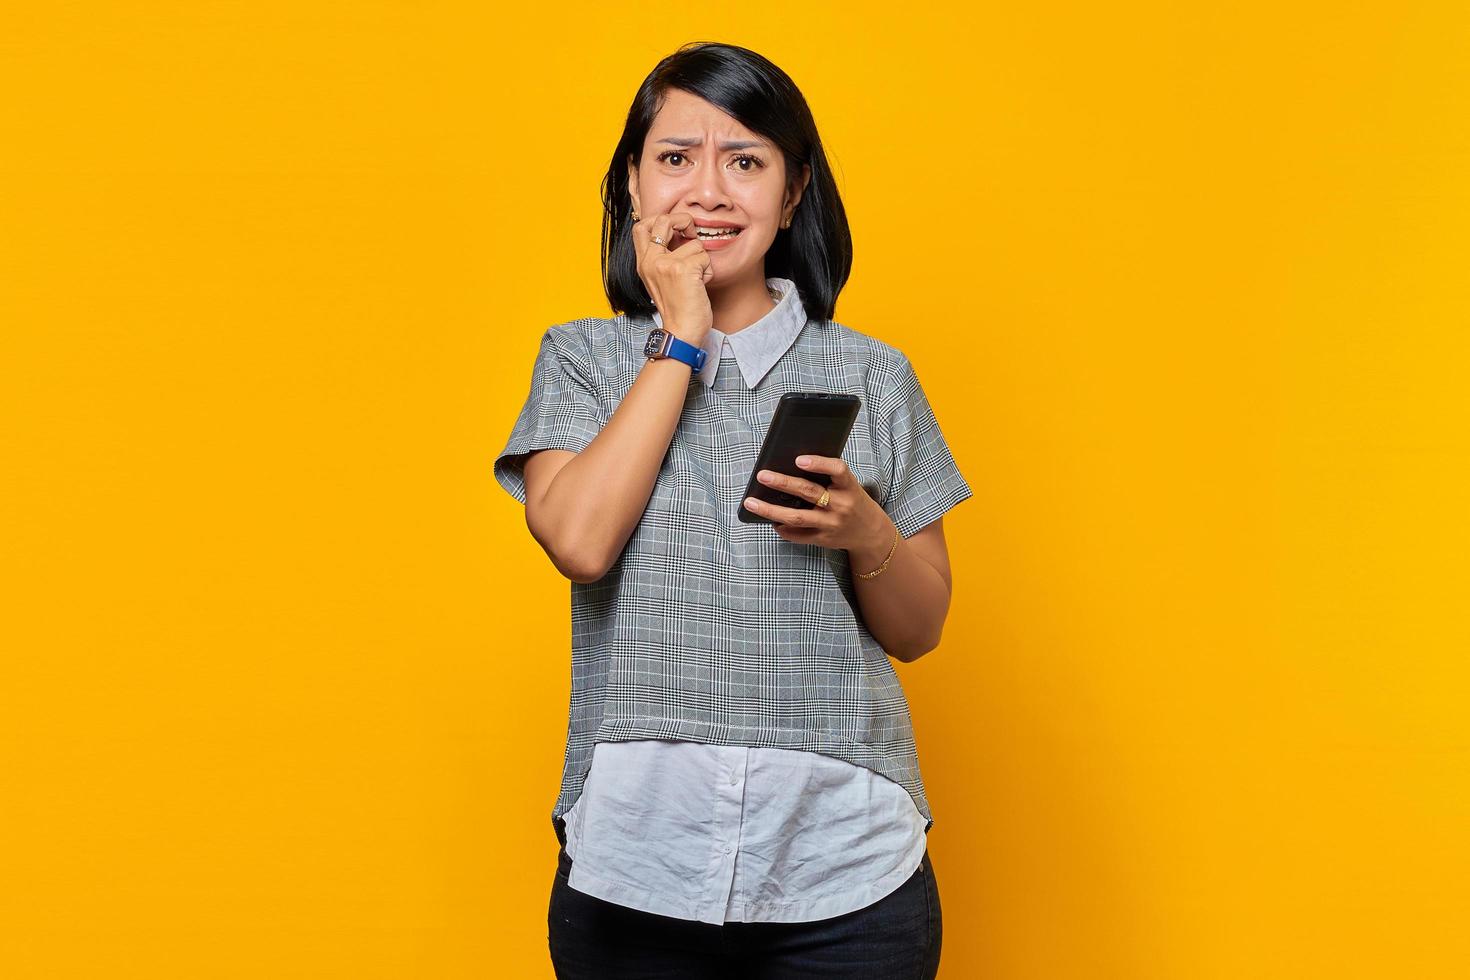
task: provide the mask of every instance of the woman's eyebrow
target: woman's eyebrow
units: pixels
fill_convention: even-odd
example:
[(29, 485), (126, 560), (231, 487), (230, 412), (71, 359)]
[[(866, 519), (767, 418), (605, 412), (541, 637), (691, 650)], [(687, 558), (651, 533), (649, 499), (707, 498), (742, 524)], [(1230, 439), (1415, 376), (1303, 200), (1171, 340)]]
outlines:
[[(723, 151), (736, 149), (755, 148), (763, 148), (767, 145), (763, 141), (751, 140), (738, 140), (721, 142), (719, 149)], [(665, 137), (655, 142), (662, 143), (667, 143), (682, 147), (689, 147), (702, 145), (702, 138), (672, 137)]]

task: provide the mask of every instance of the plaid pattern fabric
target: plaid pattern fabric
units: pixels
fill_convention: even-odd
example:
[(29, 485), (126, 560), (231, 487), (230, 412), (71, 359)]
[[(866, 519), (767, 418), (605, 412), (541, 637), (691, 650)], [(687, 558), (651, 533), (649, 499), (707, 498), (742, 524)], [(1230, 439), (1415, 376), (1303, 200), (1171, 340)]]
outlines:
[[(754, 460), (779, 398), (786, 391), (851, 392), (863, 402), (842, 457), (868, 493), (882, 505), (904, 538), (916, 533), (973, 493), (956, 464), (910, 361), (894, 347), (831, 320), (806, 319), (792, 344), (753, 388), (745, 386), (734, 357), (725, 358), (709, 386), (691, 376), (682, 413), (645, 510), (618, 559), (601, 580), (571, 585), (572, 684), (562, 784), (551, 814), (553, 826), (579, 797), (596, 742), (658, 738), (812, 751), (867, 767), (904, 786), (932, 828), (906, 699), (893, 665), (861, 618), (846, 551), (783, 541), (769, 525), (741, 523), (736, 516)], [(646, 362), (641, 350), (653, 318), (622, 316), (580, 319), (550, 327), (541, 337), (528, 396), (493, 469), (498, 483), (524, 504), (524, 454), (539, 448), (584, 449), (602, 429)]]

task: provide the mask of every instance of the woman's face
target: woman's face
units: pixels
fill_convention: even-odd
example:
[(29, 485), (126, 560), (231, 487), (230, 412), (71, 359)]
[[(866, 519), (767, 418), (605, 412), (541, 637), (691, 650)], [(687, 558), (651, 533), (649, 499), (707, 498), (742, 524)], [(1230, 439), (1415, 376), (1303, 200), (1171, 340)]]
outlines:
[[(794, 209), (809, 178), (809, 167), (804, 167), (801, 187), (787, 190), (784, 156), (775, 146), (705, 100), (681, 89), (669, 89), (645, 140), (641, 161), (629, 160), (630, 190), (634, 205), (642, 221), (667, 213), (688, 212), (697, 224), (727, 222), (742, 229), (736, 238), (724, 247), (708, 251), (713, 275), (709, 283), (738, 281), (748, 276), (764, 277), (764, 256), (782, 224)], [(671, 252), (689, 241), (678, 237), (667, 245)]]

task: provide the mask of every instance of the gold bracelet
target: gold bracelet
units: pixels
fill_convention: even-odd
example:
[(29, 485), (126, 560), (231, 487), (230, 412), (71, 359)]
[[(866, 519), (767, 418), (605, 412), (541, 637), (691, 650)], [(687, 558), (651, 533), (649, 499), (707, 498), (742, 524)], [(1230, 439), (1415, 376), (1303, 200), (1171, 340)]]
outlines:
[(900, 537), (897, 527), (895, 525), (895, 538), (888, 555), (879, 567), (873, 571), (868, 573), (858, 573), (859, 578), (866, 579), (870, 579), (877, 576), (885, 570), (896, 550)]

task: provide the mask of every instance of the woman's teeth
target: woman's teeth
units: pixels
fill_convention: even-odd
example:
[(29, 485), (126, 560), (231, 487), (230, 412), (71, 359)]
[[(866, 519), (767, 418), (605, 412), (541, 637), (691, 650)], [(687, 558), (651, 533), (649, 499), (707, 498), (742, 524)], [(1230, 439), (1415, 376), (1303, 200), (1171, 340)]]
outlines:
[(739, 234), (740, 229), (726, 229), (716, 232), (708, 232), (703, 229), (696, 228), (696, 232), (700, 238), (729, 238), (734, 237)]

